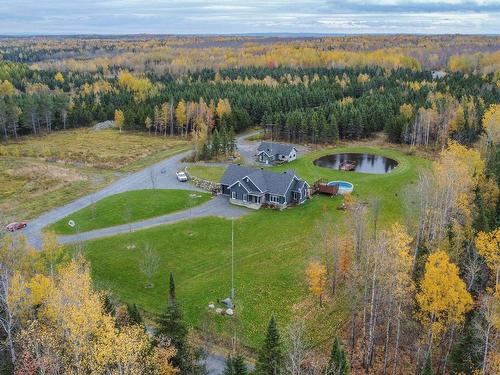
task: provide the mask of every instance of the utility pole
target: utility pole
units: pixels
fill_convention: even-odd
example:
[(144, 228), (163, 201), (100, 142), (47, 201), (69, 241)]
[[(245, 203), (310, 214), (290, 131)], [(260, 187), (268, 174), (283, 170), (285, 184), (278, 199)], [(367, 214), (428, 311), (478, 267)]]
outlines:
[(235, 296), (234, 281), (234, 217), (232, 217), (231, 220), (231, 270), (231, 301), (233, 301)]

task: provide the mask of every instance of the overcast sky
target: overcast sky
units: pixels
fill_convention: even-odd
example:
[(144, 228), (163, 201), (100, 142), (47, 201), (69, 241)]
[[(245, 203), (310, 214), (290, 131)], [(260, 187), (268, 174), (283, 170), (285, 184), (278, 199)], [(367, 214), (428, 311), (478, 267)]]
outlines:
[(283, 33), (453, 33), (476, 34), (500, 34), (500, 0), (289, 0), (114, 0), (0, 0), (0, 34), (116, 34), (139, 33), (184, 34)]

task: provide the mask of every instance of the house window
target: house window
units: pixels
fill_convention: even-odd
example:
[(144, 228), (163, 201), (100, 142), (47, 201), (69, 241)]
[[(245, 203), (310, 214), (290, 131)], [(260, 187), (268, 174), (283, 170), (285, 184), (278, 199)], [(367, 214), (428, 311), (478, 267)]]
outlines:
[(232, 191), (234, 192), (230, 193), (232, 194), (232, 199), (237, 199), (237, 192)]
[(269, 199), (271, 203), (272, 202), (275, 203), (279, 203), (279, 198), (278, 196), (270, 195)]
[(246, 202), (247, 200), (247, 194), (243, 194), (243, 201)]
[(292, 198), (295, 200), (299, 200), (299, 193), (297, 192), (292, 192)]

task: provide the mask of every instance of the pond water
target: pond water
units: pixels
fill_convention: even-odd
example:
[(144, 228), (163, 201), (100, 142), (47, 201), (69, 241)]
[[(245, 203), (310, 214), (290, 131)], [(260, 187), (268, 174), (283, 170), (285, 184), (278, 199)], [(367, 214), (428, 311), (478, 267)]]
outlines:
[(398, 164), (396, 160), (377, 155), (361, 153), (343, 153), (339, 154), (334, 154), (326, 155), (317, 159), (313, 163), (318, 166), (335, 169), (341, 169), (342, 164), (348, 162), (355, 162), (352, 171), (364, 173), (383, 174), (388, 173), (394, 169)]

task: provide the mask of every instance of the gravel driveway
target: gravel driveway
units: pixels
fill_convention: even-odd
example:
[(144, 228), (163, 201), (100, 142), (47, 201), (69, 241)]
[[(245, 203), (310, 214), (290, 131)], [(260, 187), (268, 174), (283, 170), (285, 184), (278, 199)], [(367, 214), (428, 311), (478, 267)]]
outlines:
[[(185, 151), (141, 170), (123, 177), (104, 188), (94, 193), (52, 210), (29, 222), (28, 227), (21, 232), (27, 237), (29, 243), (37, 248), (42, 246), (42, 229), (55, 222), (106, 197), (127, 191), (133, 190), (157, 188), (162, 189), (180, 189), (196, 191), (202, 191), (189, 183), (182, 183), (177, 180), (175, 172), (188, 164), (182, 161), (192, 151)], [(97, 230), (85, 233), (81, 233), (77, 236), (59, 236), (61, 243), (68, 243), (80, 240), (92, 239), (127, 232), (131, 226), (133, 230), (184, 220), (192, 215), (196, 217), (216, 216), (225, 217), (238, 217), (248, 213), (248, 209), (232, 206), (221, 196), (192, 209), (191, 213), (187, 210), (166, 215), (130, 224)], [(257, 133), (253, 132), (241, 135), (235, 139), (239, 149), (245, 138)], [(252, 159), (243, 154), (245, 160), (250, 162)]]
[(152, 218), (146, 220), (110, 227), (84, 232), (73, 235), (58, 236), (59, 243), (65, 244), (90, 240), (98, 238), (107, 237), (165, 224), (173, 223), (184, 220), (212, 216), (229, 218), (232, 217), (237, 218), (246, 214), (250, 211), (245, 208), (229, 204), (228, 199), (222, 196), (218, 196), (201, 205), (193, 207), (191, 210), (186, 210)]

